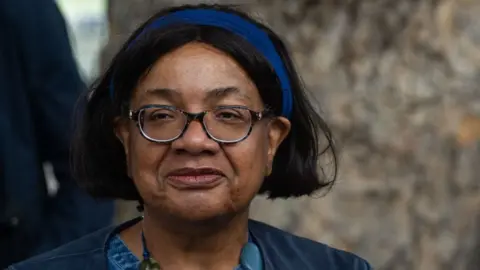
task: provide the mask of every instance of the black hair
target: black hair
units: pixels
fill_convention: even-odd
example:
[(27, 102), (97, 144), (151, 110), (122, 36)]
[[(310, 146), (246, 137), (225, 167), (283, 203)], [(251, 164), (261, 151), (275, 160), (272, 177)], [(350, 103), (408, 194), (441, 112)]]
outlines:
[[(302, 83), (296, 72), (286, 47), (280, 38), (266, 26), (254, 20), (246, 14), (231, 6), (199, 4), (201, 5), (185, 5), (162, 10), (148, 20), (132, 34), (114, 58), (105, 73), (84, 97), (85, 106), (80, 109), (80, 117), (73, 148), (73, 171), (81, 186), (94, 196), (108, 198), (117, 198), (129, 200), (142, 200), (137, 190), (127, 172), (126, 157), (121, 143), (114, 134), (114, 118), (121, 116), (126, 117), (133, 89), (142, 77), (161, 56), (191, 42), (201, 42), (214, 47), (228, 54), (240, 64), (248, 74), (259, 90), (262, 100), (276, 115), (280, 115), (282, 110), (282, 93), (277, 76), (265, 58), (250, 44), (240, 37), (226, 30), (210, 26), (192, 25), (180, 25), (142, 33), (143, 29), (153, 20), (166, 14), (180, 10), (195, 8), (209, 8), (236, 14), (255, 24), (268, 34), (285, 65), (290, 79), (293, 98), (293, 109), (291, 117), (291, 131), (279, 148), (273, 162), (272, 174), (265, 178), (259, 193), (265, 194), (270, 198), (285, 198), (295, 196), (309, 195), (321, 189), (329, 190), (335, 182), (337, 171), (337, 157), (330, 129), (309, 101)], [(321, 156), (329, 154), (332, 158), (333, 173), (327, 174), (319, 162)], [(112, 80), (115, 89), (113, 97), (109, 95)], [(319, 144), (321, 140), (326, 142), (326, 148), (321, 148)], [(134, 45), (129, 45), (135, 39)]]

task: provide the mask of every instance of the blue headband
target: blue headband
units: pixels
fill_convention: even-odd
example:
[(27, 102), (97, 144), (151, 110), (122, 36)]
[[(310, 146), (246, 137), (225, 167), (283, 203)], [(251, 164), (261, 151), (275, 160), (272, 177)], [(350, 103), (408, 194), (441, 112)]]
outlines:
[[(213, 26), (225, 29), (242, 37), (254, 46), (268, 61), (274, 70), (280, 82), (282, 90), (282, 115), (290, 119), (292, 108), (292, 92), (289, 77), (283, 62), (275, 47), (266, 32), (262, 30), (254, 24), (235, 14), (231, 13), (208, 9), (191, 9), (174, 12), (158, 18), (148, 25), (129, 46), (131, 46), (141, 35), (149, 30), (163, 28), (176, 23), (186, 23)], [(111, 95), (113, 98), (113, 79), (110, 88)]]

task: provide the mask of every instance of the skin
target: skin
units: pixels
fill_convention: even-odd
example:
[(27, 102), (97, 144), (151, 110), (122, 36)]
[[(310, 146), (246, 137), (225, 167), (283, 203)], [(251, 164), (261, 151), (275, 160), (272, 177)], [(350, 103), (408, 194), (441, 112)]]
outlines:
[[(147, 244), (152, 256), (158, 260), (163, 269), (232, 269), (237, 264), (241, 248), (247, 239), (248, 206), (261, 186), (266, 171), (270, 171), (271, 165), (278, 147), (290, 131), (290, 122), (284, 117), (266, 118), (255, 124), (249, 137), (240, 143), (221, 145), (209, 138), (198, 121), (192, 122), (182, 137), (168, 144), (150, 142), (143, 137), (133, 121), (118, 118), (116, 130), (117, 137), (122, 141), (126, 155), (129, 173), (145, 203), (145, 216), (144, 220), (121, 233), (122, 238), (133, 252), (140, 258), (142, 253), (140, 233), (143, 228), (147, 240)], [(139, 82), (134, 92), (131, 102), (131, 108), (135, 110), (147, 104), (160, 104), (173, 105), (189, 112), (200, 112), (221, 105), (244, 105), (255, 111), (261, 111), (265, 108), (257, 88), (242, 68), (231, 58), (222, 52), (205, 44), (197, 43), (190, 43), (160, 58), (151, 69)], [(168, 177), (170, 171), (184, 167), (211, 167), (221, 171), (224, 175), (216, 186), (204, 189), (184, 189), (173, 186)], [(219, 90), (219, 88), (235, 88), (236, 90)]]

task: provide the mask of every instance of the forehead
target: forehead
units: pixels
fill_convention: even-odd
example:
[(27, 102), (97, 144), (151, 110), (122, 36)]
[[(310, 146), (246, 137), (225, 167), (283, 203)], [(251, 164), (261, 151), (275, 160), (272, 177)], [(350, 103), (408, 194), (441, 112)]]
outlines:
[(260, 99), (258, 91), (254, 83), (249, 77), (244, 69), (232, 58), (223, 52), (211, 46), (201, 43), (190, 43), (169, 53), (158, 59), (144, 78), (140, 81), (136, 90), (135, 96), (147, 98), (153, 89), (170, 89), (189, 99), (201, 99), (210, 92), (215, 89), (220, 89), (233, 88), (238, 90), (230, 92), (247, 97), (253, 100)]

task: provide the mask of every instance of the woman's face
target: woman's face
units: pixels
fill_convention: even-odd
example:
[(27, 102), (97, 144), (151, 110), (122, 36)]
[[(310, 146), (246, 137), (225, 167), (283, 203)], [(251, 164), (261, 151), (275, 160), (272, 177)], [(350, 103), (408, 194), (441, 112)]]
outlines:
[[(251, 133), (245, 140), (232, 144), (220, 144), (208, 137), (200, 121), (192, 121), (181, 137), (169, 143), (160, 143), (152, 142), (144, 138), (133, 121), (120, 121), (117, 127), (117, 134), (123, 143), (127, 158), (129, 173), (144, 201), (146, 210), (157, 215), (166, 215), (194, 221), (209, 219), (245, 210), (261, 186), (265, 173), (271, 169), (272, 160), (279, 145), (289, 132), (290, 125), (287, 119), (280, 117), (263, 119), (254, 125)], [(222, 52), (210, 46), (199, 43), (190, 43), (160, 58), (140, 81), (134, 92), (130, 106), (132, 110), (137, 110), (143, 106), (153, 104), (170, 105), (191, 113), (196, 113), (226, 105), (238, 105), (245, 106), (255, 111), (263, 111), (264, 105), (256, 87), (241, 67), (231, 58)]]

